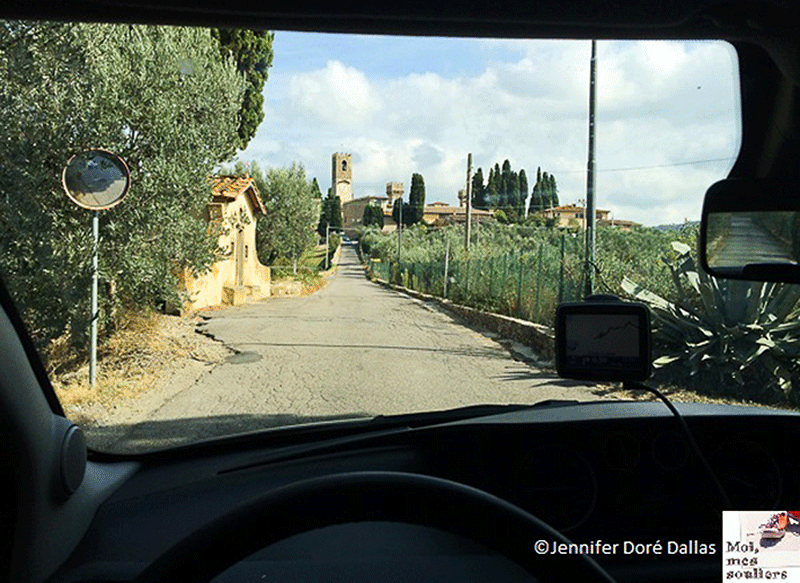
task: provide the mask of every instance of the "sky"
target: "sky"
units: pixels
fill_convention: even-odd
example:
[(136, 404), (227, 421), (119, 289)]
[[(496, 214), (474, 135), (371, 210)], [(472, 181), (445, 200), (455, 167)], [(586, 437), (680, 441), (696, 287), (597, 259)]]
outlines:
[[(426, 182), (426, 202), (457, 203), (457, 194), (466, 182), (467, 153), (472, 153), (474, 169), (481, 167), (486, 178), (489, 168), (508, 159), (514, 171), (525, 170), (532, 189), (538, 167), (556, 177), (562, 205), (585, 199), (587, 178), (590, 41), (548, 41), (398, 37), (282, 32), (275, 33), (273, 65), (264, 88), (264, 122), (239, 159), (256, 162), (263, 168), (303, 163), (309, 179), (316, 176), (324, 195), (331, 182), (331, 154), (344, 151), (353, 154), (353, 196), (384, 195), (386, 182), (403, 182), (408, 193), (412, 173), (419, 172)], [(740, 132), (736, 51), (724, 42), (599, 41), (597, 45), (596, 208), (611, 210), (612, 217), (654, 226), (699, 219), (705, 189), (728, 173), (739, 150)]]

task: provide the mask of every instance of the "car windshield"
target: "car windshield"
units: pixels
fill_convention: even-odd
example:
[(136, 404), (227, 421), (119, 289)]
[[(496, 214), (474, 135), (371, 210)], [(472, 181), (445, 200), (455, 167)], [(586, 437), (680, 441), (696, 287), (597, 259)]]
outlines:
[(0, 25), (0, 197), (0, 271), (67, 416), (84, 426), (91, 449), (122, 453), (160, 449), (232, 434), (282, 427), (487, 405), (640, 398), (620, 385), (559, 380), (552, 361), (555, 306), (600, 293), (643, 302), (652, 309), (654, 372), (649, 382), (680, 400), (724, 399), (785, 406), (793, 403), (792, 323), (800, 293), (795, 287), (715, 281), (699, 270), (695, 250), (703, 193), (728, 173), (739, 151), (740, 123), (737, 53), (725, 42), (514, 40), (322, 34), (120, 25), (7, 21)]

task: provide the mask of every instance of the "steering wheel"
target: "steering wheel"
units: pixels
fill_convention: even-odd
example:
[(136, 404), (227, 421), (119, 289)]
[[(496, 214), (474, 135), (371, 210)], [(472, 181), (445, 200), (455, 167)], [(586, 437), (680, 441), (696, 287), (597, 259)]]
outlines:
[(134, 583), (160, 583), (179, 580), (199, 582), (208, 581), (227, 568), (268, 545), (297, 534), (332, 525), (369, 521), (399, 522), (431, 527), (469, 538), (504, 555), (541, 580), (554, 583), (568, 580), (613, 583), (611, 576), (587, 555), (538, 555), (533, 548), (537, 540), (545, 540), (550, 544), (571, 542), (546, 523), (508, 502), (480, 490), (448, 480), (417, 474), (390, 472), (357, 472), (333, 475), (301, 481), (266, 493), (240, 506), (197, 530), (168, 550), (138, 576)]

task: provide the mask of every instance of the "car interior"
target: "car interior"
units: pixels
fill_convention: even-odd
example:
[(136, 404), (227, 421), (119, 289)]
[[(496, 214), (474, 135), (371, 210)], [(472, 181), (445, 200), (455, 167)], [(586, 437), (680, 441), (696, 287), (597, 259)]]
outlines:
[[(2, 288), (0, 391), (0, 531), (0, 580), (31, 583), (151, 581), (525, 581), (718, 581), (723, 575), (722, 513), (726, 510), (769, 510), (793, 507), (800, 492), (800, 415), (789, 410), (700, 403), (678, 404), (678, 417), (662, 401), (543, 402), (532, 405), (499, 405), (265, 430), (140, 454), (111, 454), (88, 449), (81, 428), (67, 418), (8, 293)], [(9, 0), (0, 5), (1, 18), (260, 28), (271, 30), (506, 38), (601, 39), (722, 39), (732, 44), (738, 57), (741, 110), (741, 148), (727, 179), (795, 183), (800, 175), (800, 5), (788, 0), (679, 0), (660, 4), (645, 0), (487, 3), (417, 2), (210, 2), (115, 0), (28, 2)], [(753, 190), (736, 209), (758, 209), (760, 195)], [(786, 188), (781, 209), (797, 209), (797, 192)], [(800, 281), (786, 266), (775, 268), (779, 281)], [(769, 280), (771, 268), (763, 266), (749, 275)], [(576, 551), (557, 552), (574, 543), (585, 545)]]

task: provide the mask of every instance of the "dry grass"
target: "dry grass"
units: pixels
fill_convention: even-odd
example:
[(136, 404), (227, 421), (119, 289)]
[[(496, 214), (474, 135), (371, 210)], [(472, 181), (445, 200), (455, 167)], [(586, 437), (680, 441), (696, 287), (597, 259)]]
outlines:
[(221, 345), (194, 332), (196, 318), (181, 318), (154, 313), (146, 314), (131, 314), (98, 350), (98, 364), (97, 385), (93, 389), (89, 384), (88, 362), (84, 359), (80, 362), (58, 345), (50, 353), (50, 377), (58, 398), (71, 417), (79, 421), (92, 406), (99, 406), (106, 411), (153, 388), (155, 384), (184, 360), (189, 358), (205, 362), (220, 362), (229, 352)]
[[(794, 407), (787, 404), (768, 404), (742, 399), (737, 399), (729, 397), (710, 396), (701, 394), (687, 389), (676, 387), (657, 387), (671, 402), (690, 402), (710, 404), (721, 404), (741, 406), (761, 407), (775, 409), (784, 409), (790, 411), (800, 411), (797, 407)], [(629, 400), (647, 401), (658, 400), (655, 395), (647, 391), (632, 391), (619, 388), (613, 393), (619, 398)]]

